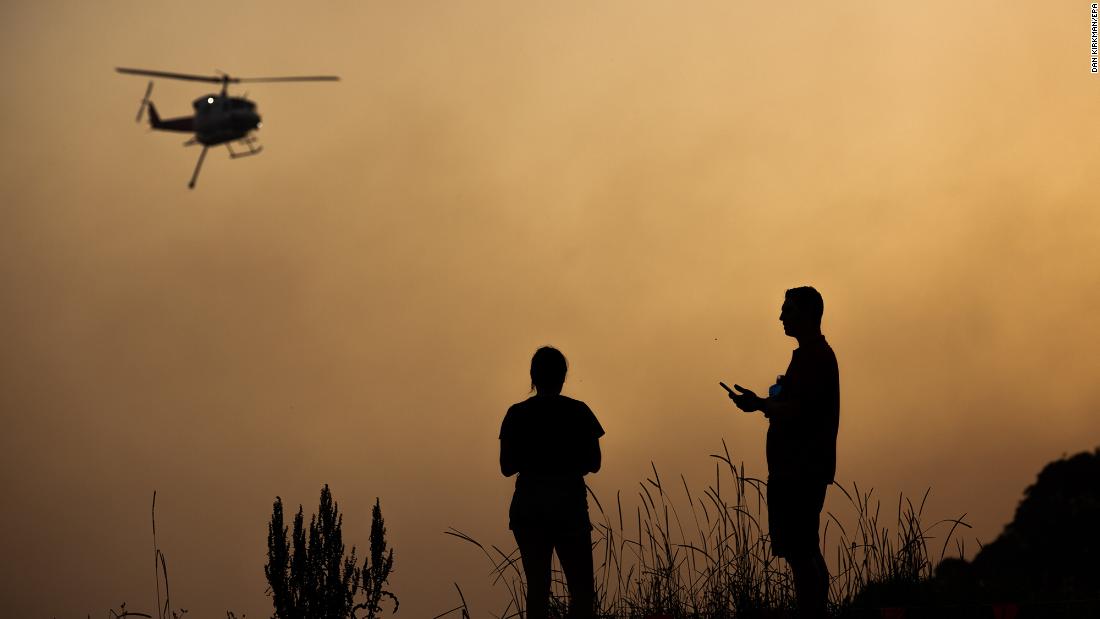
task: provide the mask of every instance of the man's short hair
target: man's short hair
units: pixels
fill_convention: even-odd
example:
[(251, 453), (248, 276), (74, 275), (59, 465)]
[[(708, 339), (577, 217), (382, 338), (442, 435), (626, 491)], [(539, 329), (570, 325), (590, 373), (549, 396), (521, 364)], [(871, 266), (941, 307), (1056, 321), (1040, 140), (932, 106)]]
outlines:
[(803, 286), (790, 289), (786, 291), (785, 297), (795, 303), (800, 310), (806, 313), (806, 315), (815, 318), (819, 324), (823, 314), (824, 303), (820, 293), (814, 288), (810, 286)]

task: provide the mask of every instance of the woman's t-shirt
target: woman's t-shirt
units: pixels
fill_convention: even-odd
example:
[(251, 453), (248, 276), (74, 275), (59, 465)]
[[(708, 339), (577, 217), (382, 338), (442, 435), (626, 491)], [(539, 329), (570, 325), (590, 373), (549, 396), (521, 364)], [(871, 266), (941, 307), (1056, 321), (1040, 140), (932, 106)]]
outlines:
[(586, 490), (583, 477), (588, 471), (592, 442), (605, 434), (604, 430), (592, 411), (585, 403), (562, 395), (548, 396), (536, 395), (509, 408), (501, 427), (500, 438), (511, 442), (518, 472), (515, 491), (510, 511), (510, 527), (590, 528), (587, 509)]

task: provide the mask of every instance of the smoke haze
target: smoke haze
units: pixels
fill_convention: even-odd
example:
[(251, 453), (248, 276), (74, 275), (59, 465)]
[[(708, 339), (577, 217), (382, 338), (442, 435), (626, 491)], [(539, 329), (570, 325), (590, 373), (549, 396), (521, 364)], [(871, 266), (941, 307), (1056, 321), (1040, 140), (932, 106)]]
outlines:
[[(41, 2), (3, 9), (4, 130), (0, 171), (0, 303), (3, 515), (0, 608), (14, 616), (82, 616), (112, 607), (153, 608), (149, 498), (157, 489), (157, 540), (167, 555), (174, 603), (196, 616), (270, 614), (263, 576), (267, 522), (275, 495), (312, 511), (326, 482), (345, 515), (345, 541), (366, 548), (370, 506), (379, 496), (398, 562), (391, 583), (406, 617), (430, 617), (456, 605), (456, 580), (477, 613), (501, 611), (503, 591), (489, 589), (483, 557), (441, 532), (454, 526), (484, 541), (512, 547), (506, 516), (512, 481), (499, 474), (497, 432), (507, 406), (527, 396), (529, 355), (543, 343), (558, 346), (571, 361), (565, 392), (589, 403), (606, 429), (603, 470), (588, 480), (597, 495), (630, 499), (651, 468), (705, 486), (723, 441), (747, 470), (763, 476), (765, 423), (732, 408), (717, 380), (763, 389), (786, 367), (793, 344), (777, 319), (784, 289), (812, 283), (826, 299), (823, 329), (840, 359), (842, 400), (838, 481), (876, 488), (889, 507), (899, 491), (918, 497), (931, 485), (931, 519), (969, 514), (968, 548), (995, 537), (1044, 462), (1100, 444), (1096, 350), (1100, 337), (1100, 215), (1096, 209), (1097, 77), (1088, 72), (1088, 5), (929, 2), (919, 5), (853, 1), (797, 8), (738, 2), (656, 3), (258, 3), (161, 5)], [(213, 148), (194, 192), (185, 188), (198, 151), (179, 147), (183, 134), (152, 133), (130, 122), (146, 82), (114, 73), (114, 66), (246, 76), (337, 73), (339, 84), (254, 84), (246, 89), (263, 116), (263, 156), (234, 162)], [(152, 97), (163, 117), (184, 115), (209, 85), (157, 80)], [(845, 508), (833, 491), (825, 508)]]

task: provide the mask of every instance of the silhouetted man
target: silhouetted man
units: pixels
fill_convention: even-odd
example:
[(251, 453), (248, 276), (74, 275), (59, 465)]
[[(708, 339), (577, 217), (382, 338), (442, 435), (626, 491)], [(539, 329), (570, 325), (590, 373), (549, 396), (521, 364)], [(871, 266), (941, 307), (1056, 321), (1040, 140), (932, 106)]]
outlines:
[(767, 442), (769, 525), (773, 554), (786, 559), (792, 569), (800, 613), (804, 617), (825, 617), (829, 578), (827, 567), (819, 546), (820, 515), (828, 485), (834, 482), (836, 463), (836, 442), (839, 420), (839, 376), (836, 358), (820, 329), (824, 301), (813, 287), (800, 287), (786, 291), (780, 317), (786, 335), (796, 338), (798, 345), (785, 374), (771, 387), (766, 399), (737, 384), (728, 394), (738, 408), (746, 412), (762, 411), (769, 422)]

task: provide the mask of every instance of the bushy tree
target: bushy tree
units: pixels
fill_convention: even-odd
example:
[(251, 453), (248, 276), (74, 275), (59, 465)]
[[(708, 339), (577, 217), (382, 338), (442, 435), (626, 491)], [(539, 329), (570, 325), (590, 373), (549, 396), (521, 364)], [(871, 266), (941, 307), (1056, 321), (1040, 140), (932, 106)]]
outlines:
[[(341, 528), (342, 517), (326, 483), (321, 492), (318, 513), (311, 518), (307, 534), (301, 505), (294, 519), (293, 528), (288, 541), (281, 498), (276, 496), (268, 537), (268, 560), (265, 571), (274, 605), (273, 619), (357, 619), (356, 610), (366, 610), (366, 618), (376, 618), (381, 612), (380, 600), (386, 596), (394, 602), (394, 613), (397, 609), (397, 598), (384, 588), (393, 565), (393, 551), (386, 548), (384, 523), (377, 499), (373, 511), (370, 556), (365, 559), (362, 568), (356, 567), (356, 549), (352, 547), (350, 555), (346, 557)], [(366, 601), (356, 604), (356, 597), (360, 592)]]

